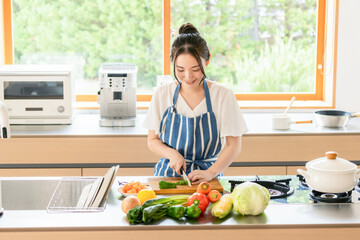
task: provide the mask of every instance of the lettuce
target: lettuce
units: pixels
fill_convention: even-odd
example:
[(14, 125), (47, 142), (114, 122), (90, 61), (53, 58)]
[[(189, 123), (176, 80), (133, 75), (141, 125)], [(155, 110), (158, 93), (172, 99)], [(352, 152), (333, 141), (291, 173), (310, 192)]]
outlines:
[(270, 194), (268, 190), (264, 187), (256, 183), (252, 182), (246, 182), (236, 186), (231, 195), (233, 203), (233, 208), (235, 212), (244, 215), (257, 215), (261, 214), (265, 210), (269, 203), (270, 198)]

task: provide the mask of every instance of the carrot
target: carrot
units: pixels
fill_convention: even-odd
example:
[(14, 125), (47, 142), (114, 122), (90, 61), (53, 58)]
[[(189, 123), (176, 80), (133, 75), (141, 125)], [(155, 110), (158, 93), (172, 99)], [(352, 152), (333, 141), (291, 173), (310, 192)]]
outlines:
[(125, 193), (127, 193), (127, 191), (131, 190), (131, 186), (127, 184), (125, 186), (124, 184), (123, 191)]
[(137, 193), (143, 189), (147, 189), (146, 185), (144, 184), (142, 184), (139, 182), (130, 181), (132, 182), (125, 184), (122, 191), (125, 193)]
[(216, 190), (211, 190), (208, 195), (207, 195), (211, 203), (214, 203), (220, 200), (221, 196), (220, 192)]
[(202, 182), (198, 185), (197, 189), (197, 193), (202, 193), (206, 195), (211, 191), (211, 185), (207, 182)]
[(137, 190), (133, 189), (131, 189), (131, 190), (126, 193), (137, 193)]

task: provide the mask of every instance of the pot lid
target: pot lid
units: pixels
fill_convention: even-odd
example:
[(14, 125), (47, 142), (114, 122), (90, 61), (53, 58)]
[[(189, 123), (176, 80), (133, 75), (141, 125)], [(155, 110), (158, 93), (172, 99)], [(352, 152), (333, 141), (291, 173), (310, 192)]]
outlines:
[(307, 163), (306, 166), (309, 169), (326, 172), (341, 173), (353, 171), (358, 167), (353, 163), (347, 160), (340, 158), (337, 157), (337, 153), (333, 151), (330, 151), (325, 153), (325, 157), (319, 158), (314, 160)]

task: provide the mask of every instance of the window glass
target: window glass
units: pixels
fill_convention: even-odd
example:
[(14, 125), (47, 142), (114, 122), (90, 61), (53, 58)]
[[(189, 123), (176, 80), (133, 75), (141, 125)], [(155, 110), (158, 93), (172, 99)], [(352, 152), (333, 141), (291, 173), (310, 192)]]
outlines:
[(23, 81), (4, 81), (4, 99), (60, 99), (64, 99), (63, 82), (53, 81), (30, 81), (32, 82), (27, 81), (21, 82)]
[(106, 0), (57, 0), (47, 1), (25, 0), (12, 0), (13, 16), (14, 54), (14, 62), (23, 64), (40, 63), (59, 64), (68, 63), (76, 65), (76, 94), (96, 94), (99, 88), (98, 79), (98, 70), (104, 62), (129, 62), (136, 63), (138, 70), (138, 76), (137, 80), (138, 92), (151, 93), (152, 87), (156, 85), (156, 75), (162, 74), (162, 1), (156, 0), (134, 0), (128, 1)]
[(224, 84), (231, 88), (235, 92), (241, 93), (252, 92), (306, 92), (311, 93), (315, 92), (316, 70), (316, 26), (317, 4), (316, 0), (209, 0), (205, 1), (181, 0), (171, 0), (171, 25), (174, 34), (172, 41), (178, 34), (178, 29), (183, 23), (190, 22), (196, 27), (207, 42), (212, 57), (206, 71), (208, 78)]

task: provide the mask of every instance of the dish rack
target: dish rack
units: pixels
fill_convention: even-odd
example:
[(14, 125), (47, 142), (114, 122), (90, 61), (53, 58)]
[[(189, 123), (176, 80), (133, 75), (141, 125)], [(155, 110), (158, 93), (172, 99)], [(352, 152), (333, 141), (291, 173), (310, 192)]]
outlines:
[(100, 179), (97, 177), (92, 178), (72, 177), (65, 177), (60, 180), (57, 186), (47, 207), (47, 212), (51, 213), (72, 212), (100, 212), (105, 210), (106, 204), (106, 200), (98, 207), (79, 207), (79, 201), (85, 201), (87, 197), (95, 198), (97, 194), (97, 191), (92, 194), (86, 194), (86, 198), (82, 195), (84, 195), (83, 191), (86, 191), (85, 188), (89, 189), (91, 185), (95, 184)]

